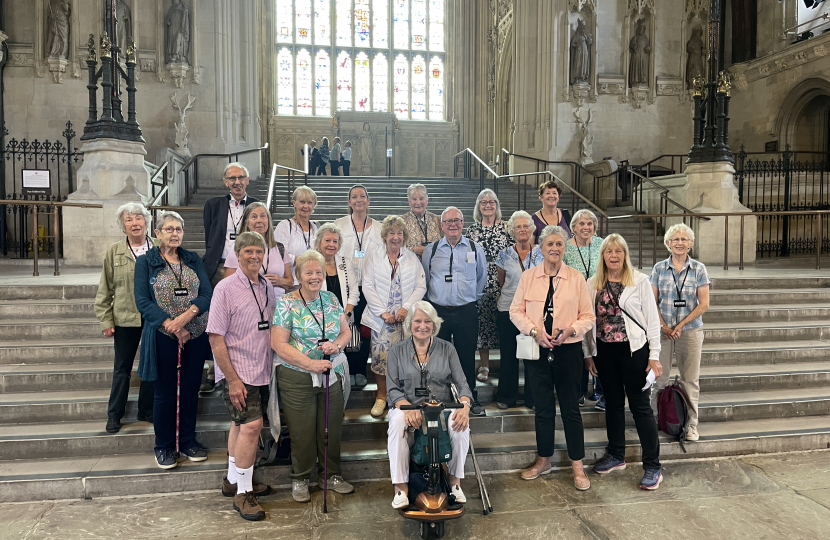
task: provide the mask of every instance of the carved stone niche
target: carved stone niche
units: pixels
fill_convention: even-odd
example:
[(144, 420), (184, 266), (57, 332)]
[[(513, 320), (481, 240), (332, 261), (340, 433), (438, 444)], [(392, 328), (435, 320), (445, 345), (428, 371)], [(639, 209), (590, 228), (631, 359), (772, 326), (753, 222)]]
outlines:
[(624, 26), (625, 61), (624, 65), (626, 82), (628, 89), (627, 94), (620, 99), (621, 103), (631, 102), (634, 108), (640, 108), (642, 102), (653, 103), (656, 95), (655, 82), (655, 34), (655, 0), (629, 0), (629, 7)]
[(683, 79), (672, 77), (657, 77), (657, 96), (682, 96), (684, 92)]
[(625, 77), (622, 75), (607, 75), (603, 74), (598, 76), (598, 84), (597, 86), (599, 94), (604, 94), (621, 95), (625, 94), (626, 86)]
[(597, 21), (595, 0), (569, 0), (569, 8), (567, 18), (567, 31), (563, 33), (566, 40), (563, 48), (565, 54), (562, 77), (563, 84), (562, 95), (575, 101), (576, 107), (581, 107), (587, 102), (596, 102), (597, 90), (597, 77), (596, 73), (597, 57)]

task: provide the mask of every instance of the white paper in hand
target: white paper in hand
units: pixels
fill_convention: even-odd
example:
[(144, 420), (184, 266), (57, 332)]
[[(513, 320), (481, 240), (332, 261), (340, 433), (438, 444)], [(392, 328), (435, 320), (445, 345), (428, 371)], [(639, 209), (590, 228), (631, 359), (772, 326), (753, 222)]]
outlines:
[(642, 391), (644, 391), (650, 388), (656, 379), (656, 376), (653, 370), (653, 369), (648, 372), (646, 380), (646, 384), (643, 388)]

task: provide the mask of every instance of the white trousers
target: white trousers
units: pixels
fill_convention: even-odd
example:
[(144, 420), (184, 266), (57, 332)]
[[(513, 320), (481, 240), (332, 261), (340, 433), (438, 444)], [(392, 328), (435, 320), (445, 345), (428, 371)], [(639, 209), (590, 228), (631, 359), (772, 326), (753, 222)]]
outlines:
[[(388, 452), (390, 464), (391, 478), (393, 484), (409, 483), (409, 471), (410, 451), (405, 434), (406, 429), (405, 412), (395, 408), (390, 408), (388, 412)], [(465, 431), (457, 432), (452, 429), (453, 422), (451, 413), (448, 425), (453, 458), (448, 463), (449, 474), (458, 478), (464, 478), (464, 466), (470, 443), (470, 433), (469, 426)]]

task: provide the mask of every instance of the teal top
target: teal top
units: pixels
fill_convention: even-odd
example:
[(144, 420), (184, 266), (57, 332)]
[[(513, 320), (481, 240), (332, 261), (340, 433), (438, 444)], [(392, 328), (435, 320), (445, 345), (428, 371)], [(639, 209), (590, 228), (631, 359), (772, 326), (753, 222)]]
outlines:
[(594, 235), (590, 245), (583, 247), (577, 247), (569, 241), (566, 244), (566, 252), (564, 256), (564, 263), (577, 270), (582, 273), (586, 280), (593, 276), (597, 270), (600, 253), (600, 249), (603, 239)]

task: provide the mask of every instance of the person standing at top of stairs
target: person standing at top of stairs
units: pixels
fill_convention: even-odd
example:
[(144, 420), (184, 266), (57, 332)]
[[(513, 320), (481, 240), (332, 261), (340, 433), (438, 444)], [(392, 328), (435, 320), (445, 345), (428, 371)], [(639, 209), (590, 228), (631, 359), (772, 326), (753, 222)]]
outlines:
[(331, 176), (339, 176), (339, 169), (341, 165), (341, 161), (342, 155), (340, 139), (339, 137), (335, 137), (333, 140), (334, 143), (330, 152)]

